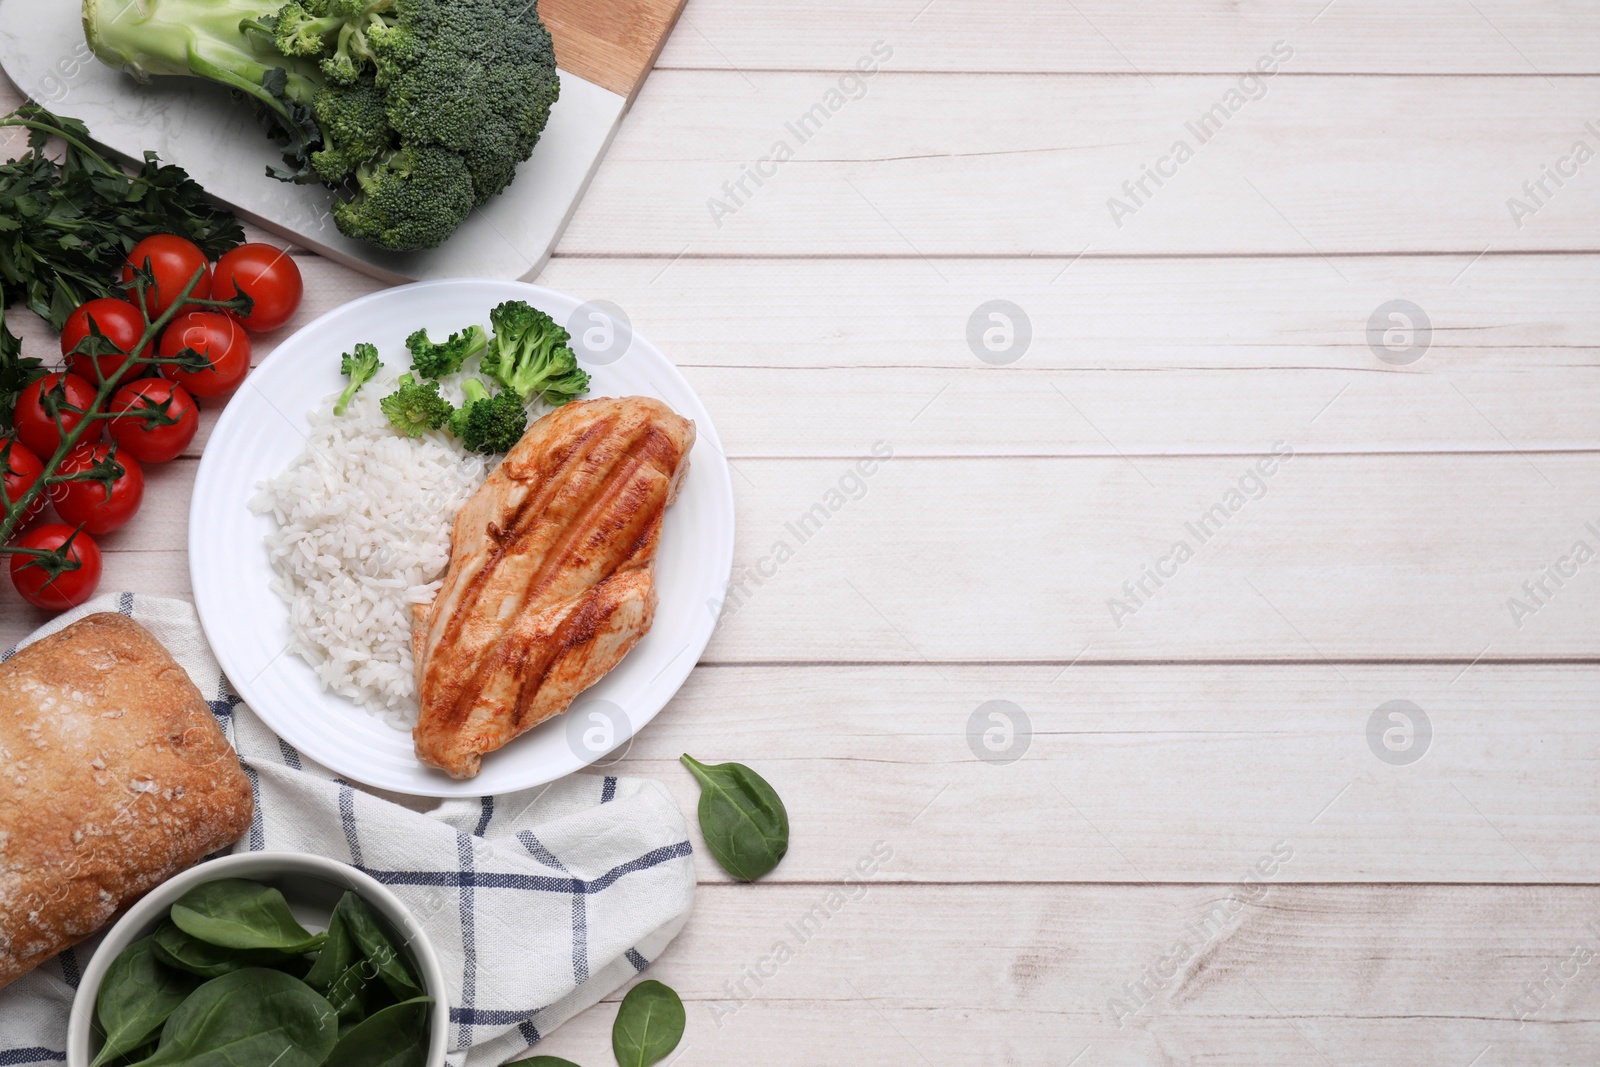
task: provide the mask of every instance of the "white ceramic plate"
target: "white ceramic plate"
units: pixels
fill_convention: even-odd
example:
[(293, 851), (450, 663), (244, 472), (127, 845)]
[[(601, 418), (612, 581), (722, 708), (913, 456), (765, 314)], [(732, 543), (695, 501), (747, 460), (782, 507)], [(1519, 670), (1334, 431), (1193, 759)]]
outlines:
[(279, 472), (304, 449), (308, 413), (342, 387), (338, 357), (359, 342), (373, 342), (391, 366), (404, 362), (404, 337), (421, 326), (439, 337), (473, 322), (486, 324), (489, 308), (507, 299), (523, 299), (570, 326), (589, 319), (589, 306), (570, 296), (516, 282), (462, 279), (419, 283), (375, 293), (328, 313), (289, 337), (251, 374), (224, 410), (202, 454), (190, 512), (189, 557), (196, 606), (208, 640), (239, 695), (281, 736), (303, 754), (337, 773), (375, 787), (424, 796), (480, 796), (541, 785), (588, 765), (622, 746), (664, 706), (689, 674), (710, 638), (731, 568), (734, 528), (730, 474), (719, 439), (703, 404), (669, 360), (651, 344), (620, 325), (609, 351), (588, 356), (579, 328), (573, 342), (592, 378), (591, 396), (648, 395), (661, 399), (697, 425), (690, 469), (676, 503), (667, 511), (656, 568), (659, 604), (652, 629), (611, 673), (576, 699), (573, 708), (485, 757), (477, 778), (458, 782), (417, 762), (409, 733), (322, 689), (311, 667), (290, 651), (287, 606), (268, 588), (273, 575), (262, 539), (274, 529), (272, 517), (254, 515), (247, 505), (259, 483)]

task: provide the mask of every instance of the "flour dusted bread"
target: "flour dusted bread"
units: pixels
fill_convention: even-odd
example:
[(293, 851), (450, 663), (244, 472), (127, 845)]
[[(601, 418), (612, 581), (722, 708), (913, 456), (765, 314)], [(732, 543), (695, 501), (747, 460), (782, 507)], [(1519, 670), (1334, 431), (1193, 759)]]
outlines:
[(249, 782), (200, 693), (163, 646), (142, 627), (119, 614), (93, 614), (26, 648), (0, 667), (0, 987), (101, 928), (125, 906), (161, 882), (242, 835), (253, 813)]

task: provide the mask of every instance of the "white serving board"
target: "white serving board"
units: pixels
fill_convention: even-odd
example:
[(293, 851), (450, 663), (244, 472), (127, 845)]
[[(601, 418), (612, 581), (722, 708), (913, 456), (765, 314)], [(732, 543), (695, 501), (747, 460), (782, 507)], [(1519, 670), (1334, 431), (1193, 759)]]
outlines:
[(275, 144), (262, 132), (249, 105), (234, 102), (226, 88), (192, 78), (163, 78), (144, 85), (98, 61), (85, 43), (77, 0), (0, 0), (0, 66), (26, 96), (58, 113), (84, 121), (98, 143), (131, 160), (153, 150), (166, 162), (180, 164), (213, 196), (245, 218), (286, 239), (381, 280), (394, 282), (462, 276), (522, 279), (537, 274), (559, 238), (616, 132), (629, 101), (624, 97), (562, 69), (560, 96), (535, 151), (503, 193), (475, 212), (441, 248), (398, 254), (341, 235), (329, 214), (332, 192), (323, 186), (280, 182), (265, 175), (266, 166), (283, 162)]

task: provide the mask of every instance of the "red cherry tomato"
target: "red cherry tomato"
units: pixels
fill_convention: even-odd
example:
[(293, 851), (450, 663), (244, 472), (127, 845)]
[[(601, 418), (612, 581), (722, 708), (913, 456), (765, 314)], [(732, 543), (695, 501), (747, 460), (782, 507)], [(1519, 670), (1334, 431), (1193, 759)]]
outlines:
[[(67, 369), (92, 383), (111, 376), (128, 360), (144, 333), (145, 321), (137, 306), (129, 301), (113, 298), (97, 298), (80, 306), (66, 319), (61, 338), (61, 353), (67, 357)], [(74, 355), (73, 351), (90, 332), (88, 323), (91, 318), (101, 334), (125, 355), (103, 355), (95, 358), (82, 354)]]
[[(4, 492), (8, 501), (15, 502), (37, 481), (43, 469), (43, 464), (35, 454), (18, 440), (7, 437), (0, 445), (0, 469), (3, 473)], [(36, 518), (43, 509), (46, 501), (45, 493), (41, 493), (33, 502), (17, 526), (19, 530)]]
[(297, 265), (287, 251), (259, 243), (245, 243), (223, 254), (215, 266), (211, 293), (214, 300), (230, 299), (242, 291), (254, 301), (249, 314), (238, 316), (240, 322), (254, 333), (274, 330), (288, 323), (300, 305), (303, 293), (303, 280)]
[(86, 471), (108, 458), (120, 465), (123, 472), (108, 485), (99, 481), (78, 481), (58, 483), (51, 486), (50, 495), (58, 516), (65, 522), (95, 535), (104, 535), (122, 527), (137, 513), (144, 491), (144, 476), (138, 461), (131, 456), (102, 444), (77, 445), (64, 457), (57, 470), (58, 476)]
[(101, 554), (93, 539), (87, 534), (60, 523), (46, 523), (24, 533), (15, 542), (19, 547), (37, 550), (52, 551), (71, 541), (67, 552), (68, 568), (52, 577), (48, 566), (32, 556), (16, 554), (10, 557), (10, 571), (13, 584), (24, 598), (36, 606), (53, 610), (64, 610), (82, 604), (92, 597), (99, 583), (102, 571)]
[(162, 335), (158, 351), (162, 358), (173, 358), (186, 348), (192, 349), (211, 361), (212, 367), (198, 371), (188, 371), (170, 363), (159, 366), (162, 376), (181, 385), (195, 397), (219, 397), (235, 389), (248, 373), (250, 365), (251, 343), (244, 329), (229, 316), (213, 312), (190, 312), (176, 317)]
[[(111, 401), (108, 410), (116, 416), (109, 421), (109, 434), (121, 451), (144, 463), (161, 463), (176, 459), (194, 438), (198, 427), (198, 407), (188, 392), (181, 386), (162, 378), (140, 380), (121, 387)], [(177, 420), (169, 424), (162, 424), (163, 417)]]
[[(202, 250), (187, 239), (173, 235), (161, 234), (146, 238), (134, 246), (122, 271), (122, 281), (131, 282), (135, 268), (143, 267), (147, 259), (155, 280), (155, 286), (146, 291), (145, 308), (153, 321), (170, 308), (197, 272), (203, 269), (204, 273), (190, 295), (196, 298), (209, 298), (211, 291), (211, 277), (210, 264)], [(187, 304), (184, 310), (198, 310), (197, 306)], [(136, 299), (136, 294), (130, 289), (130, 299)]]
[(57, 403), (62, 427), (69, 432), (81, 422), (92, 407), (98, 391), (87, 381), (75, 374), (50, 373), (25, 388), (19, 396), (14, 414), (14, 422), (17, 438), (38, 456), (52, 457), (60, 443), (61, 437), (54, 420), (43, 404), (43, 397), (49, 393)]

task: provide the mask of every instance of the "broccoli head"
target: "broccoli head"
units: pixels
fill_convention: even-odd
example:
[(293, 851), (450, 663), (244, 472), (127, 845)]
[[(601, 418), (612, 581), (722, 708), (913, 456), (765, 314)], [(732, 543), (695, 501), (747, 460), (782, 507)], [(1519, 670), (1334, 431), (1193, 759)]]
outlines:
[(507, 301), (492, 309), (490, 316), (495, 335), (481, 361), (482, 371), (527, 402), (537, 398), (558, 407), (588, 391), (590, 378), (578, 365), (576, 356), (568, 345), (570, 334), (547, 314), (522, 301)]
[(460, 156), (435, 146), (412, 146), (358, 166), (355, 171), (356, 187), (350, 198), (337, 201), (332, 214), (342, 233), (396, 250), (412, 250), (434, 247), (452, 232), (473, 208), (471, 178)]
[(419, 329), (408, 337), (406, 343), (412, 357), (412, 367), (416, 373), (426, 378), (436, 379), (459, 372), (467, 359), (484, 351), (487, 346), (488, 335), (480, 326), (473, 326), (452, 335), (445, 342), (433, 343), (425, 329)]
[(381, 409), (392, 424), (408, 436), (416, 437), (445, 425), (454, 410), (452, 405), (441, 396), (438, 382), (418, 383), (409, 372), (400, 377), (397, 391), (379, 400)]
[(376, 346), (366, 343), (357, 343), (353, 353), (346, 353), (342, 355), (340, 371), (350, 379), (332, 411), (336, 416), (343, 415), (350, 401), (364, 384), (371, 380), (381, 366)]
[(518, 164), (527, 159), (545, 126), (559, 90), (552, 40), (529, 0), (395, 0), (398, 18), (368, 31), (377, 81), (387, 100), (389, 122), (402, 140), (443, 145), (463, 155), (474, 180), (477, 203), (482, 204), (509, 185)]
[(532, 0), (82, 0), (86, 38), (100, 60), (146, 81), (152, 75), (190, 75), (218, 82), (253, 100), (267, 128), (283, 148), (286, 169), (268, 172), (295, 181), (322, 181), (340, 192), (333, 216), (343, 234), (399, 251), (434, 247), (453, 233), (470, 211), (504, 189), (538, 142), (560, 89), (553, 47)]
[(523, 435), (527, 423), (525, 407), (513, 392), (505, 391), (490, 396), (481, 380), (469, 378), (462, 383), (465, 400), (449, 419), (449, 428), (469, 450), (484, 453), (507, 453)]

